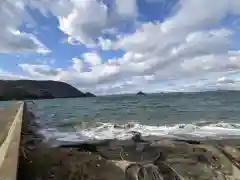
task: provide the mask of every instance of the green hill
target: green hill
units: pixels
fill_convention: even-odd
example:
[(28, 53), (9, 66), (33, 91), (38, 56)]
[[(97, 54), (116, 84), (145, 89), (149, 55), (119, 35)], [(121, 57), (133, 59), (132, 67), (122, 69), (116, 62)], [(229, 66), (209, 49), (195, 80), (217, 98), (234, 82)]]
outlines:
[(66, 83), (55, 81), (45, 81), (23, 80), (0, 80), (0, 101), (15, 100), (37, 99), (46, 99), (63, 98), (67, 98), (88, 97), (95, 97), (95, 95), (91, 93), (84, 93), (80, 91), (74, 87)]

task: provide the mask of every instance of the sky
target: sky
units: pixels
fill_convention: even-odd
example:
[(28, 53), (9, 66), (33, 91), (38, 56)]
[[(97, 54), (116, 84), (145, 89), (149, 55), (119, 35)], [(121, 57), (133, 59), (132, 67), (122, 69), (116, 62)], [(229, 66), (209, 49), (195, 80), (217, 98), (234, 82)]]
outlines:
[(11, 80), (19, 79), (50, 80), (60, 81), (68, 83), (83, 91), (88, 91), (98, 94), (134, 93), (139, 91), (150, 92), (197, 91), (224, 89), (240, 90), (240, 0), (114, 0), (0, 0), (0, 79)]

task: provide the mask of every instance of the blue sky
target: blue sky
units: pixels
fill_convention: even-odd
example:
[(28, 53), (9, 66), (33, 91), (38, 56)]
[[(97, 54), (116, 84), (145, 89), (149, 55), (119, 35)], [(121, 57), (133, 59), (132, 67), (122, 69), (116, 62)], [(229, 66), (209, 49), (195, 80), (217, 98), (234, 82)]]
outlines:
[(191, 1), (183, 0), (57, 0), (53, 1), (41, 0), (7, 0), (0, 3), (0, 22), (2, 26), (0, 38), (0, 79), (20, 79), (53, 80), (66, 82), (84, 91), (90, 91), (100, 94), (125, 93), (134, 92), (141, 90), (148, 92), (173, 91), (194, 91), (205, 90), (209, 88), (224, 89), (240, 89), (240, 0), (212, 0), (210, 4), (208, 0), (195, 0)]

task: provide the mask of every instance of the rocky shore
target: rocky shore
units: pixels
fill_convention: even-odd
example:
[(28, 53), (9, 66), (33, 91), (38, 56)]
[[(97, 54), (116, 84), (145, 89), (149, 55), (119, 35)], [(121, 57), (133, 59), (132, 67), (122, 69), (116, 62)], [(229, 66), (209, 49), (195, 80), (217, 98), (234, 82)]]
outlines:
[(19, 163), (18, 180), (111, 180), (202, 180), (240, 180), (240, 140), (204, 141), (183, 140), (155, 137), (142, 138), (140, 134), (136, 134), (131, 140), (116, 140), (94, 141), (76, 144), (64, 144), (57, 147), (51, 147), (43, 142), (43, 138), (36, 132), (38, 127), (34, 120), (34, 115), (25, 110), (24, 115), (24, 121), (19, 159)]

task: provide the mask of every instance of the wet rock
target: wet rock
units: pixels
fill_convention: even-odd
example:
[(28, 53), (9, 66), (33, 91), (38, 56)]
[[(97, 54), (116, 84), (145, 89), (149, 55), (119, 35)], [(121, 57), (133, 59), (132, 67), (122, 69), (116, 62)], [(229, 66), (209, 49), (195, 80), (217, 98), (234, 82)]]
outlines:
[(127, 124), (114, 124), (114, 128), (123, 129), (129, 129), (134, 127), (134, 124), (129, 123)]
[(142, 140), (142, 136), (141, 133), (137, 132), (133, 132), (133, 135), (132, 140), (136, 142), (142, 142), (145, 140)]

